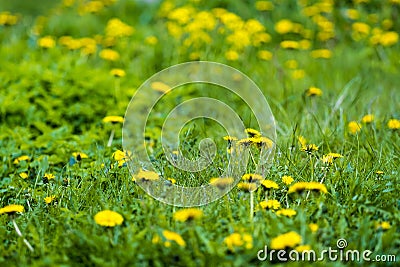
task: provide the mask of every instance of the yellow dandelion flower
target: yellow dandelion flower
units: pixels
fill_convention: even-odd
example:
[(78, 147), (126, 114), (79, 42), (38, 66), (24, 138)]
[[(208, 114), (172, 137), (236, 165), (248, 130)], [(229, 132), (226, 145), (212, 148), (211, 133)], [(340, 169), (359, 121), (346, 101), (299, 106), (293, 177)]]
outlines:
[(18, 164), (22, 161), (28, 161), (30, 159), (29, 156), (25, 155), (21, 156), (20, 156), (15, 159), (14, 158), (13, 164)]
[(158, 41), (157, 37), (153, 36), (149, 36), (145, 38), (145, 43), (152, 46), (156, 45), (158, 42)]
[(25, 172), (21, 172), (23, 173), (19, 173), (19, 175), (22, 179), (26, 179), (30, 176)]
[(272, 2), (270, 1), (256, 1), (255, 6), (256, 9), (260, 11), (269, 11), (274, 9), (274, 6)]
[(378, 229), (387, 230), (391, 228), (391, 226), (389, 222), (385, 221), (384, 222), (378, 223), (375, 224), (375, 228)]
[(309, 245), (298, 245), (300, 246), (296, 246), (294, 249), (299, 252), (307, 251), (311, 250), (311, 246)]
[(279, 250), (282, 249), (288, 248), (292, 248), (298, 245), (302, 242), (302, 240), (301, 236), (297, 233), (293, 231), (286, 233), (278, 236), (272, 239), (270, 245), (271, 249)]
[(231, 61), (235, 61), (239, 59), (239, 56), (238, 52), (237, 52), (234, 50), (229, 50), (225, 53), (225, 57), (226, 59)]
[(276, 23), (274, 27), (276, 32), (280, 34), (285, 34), (291, 32), (293, 28), (293, 22), (287, 19), (282, 19)]
[(272, 59), (273, 55), (270, 51), (264, 50), (260, 50), (260, 52), (259, 50), (257, 54), (258, 58), (259, 58), (263, 60), (268, 61)]
[(172, 184), (176, 184), (176, 179), (172, 178), (167, 178), (168, 181)]
[(184, 209), (177, 211), (173, 214), (173, 218), (177, 221), (183, 222), (197, 220), (203, 217), (203, 211), (197, 208), (187, 208), (189, 209)]
[(126, 72), (122, 69), (115, 68), (111, 70), (110, 73), (112, 76), (117, 77), (124, 77), (126, 74)]
[(55, 195), (50, 196), (46, 197), (45, 196), (44, 200), (46, 204), (51, 204), (55, 199), (56, 198)]
[(253, 144), (257, 145), (258, 148), (263, 147), (269, 149), (273, 148), (273, 141), (270, 139), (266, 137), (252, 137), (251, 140)]
[(399, 39), (399, 35), (397, 32), (391, 31), (390, 32), (386, 32), (380, 35), (379, 43), (383, 46), (391, 46), (397, 43)]
[(279, 187), (277, 183), (271, 180), (264, 180), (261, 184), (267, 189), (279, 189)]
[(48, 49), (48, 48), (52, 48), (54, 47), (56, 43), (53, 37), (49, 36), (44, 36), (46, 37), (43, 37), (38, 40), (38, 44), (40, 47)]
[(250, 128), (246, 128), (248, 129), (245, 129), (246, 134), (247, 133), (249, 137), (261, 137), (261, 133), (257, 130)]
[(314, 50), (310, 52), (311, 57), (316, 58), (328, 59), (332, 57), (332, 52), (330, 50), (326, 49), (316, 49), (318, 50)]
[(259, 176), (259, 174), (247, 173), (242, 176), (242, 180), (247, 181), (245, 182), (254, 183), (259, 182), (264, 179), (263, 178), (260, 174)]
[(290, 185), (294, 180), (292, 176), (288, 176), (284, 175), (286, 176), (282, 176), (282, 178), (281, 178), (283, 183), (286, 185)]
[[(163, 230), (162, 234), (166, 240), (167, 239), (169, 241), (173, 241), (177, 244), (182, 247), (184, 247), (186, 246), (186, 242), (183, 239), (178, 233), (171, 231), (167, 230)], [(168, 244), (169, 243), (165, 244), (168, 248)]]
[(281, 206), (279, 201), (277, 200), (272, 199), (272, 200), (263, 201), (258, 204), (260, 205), (262, 209), (267, 209), (267, 208), (269, 209), (276, 210), (280, 208), (280, 206)]
[(297, 137), (299, 144), (300, 142), (301, 147), (305, 147), (307, 145), (307, 141), (306, 138), (303, 137), (303, 136), (299, 136)]
[(285, 40), (281, 42), (280, 41), (280, 46), (285, 49), (298, 49), (299, 47), (299, 42), (291, 40)]
[(53, 174), (49, 173), (45, 173), (44, 176), (45, 179), (47, 179), (47, 181), (55, 179), (55, 176)]
[(246, 249), (251, 249), (253, 246), (253, 239), (251, 235), (246, 233), (241, 234), (239, 233), (232, 233), (231, 235), (227, 236), (224, 240), (224, 242), (230, 251), (235, 251), (235, 249), (242, 247), (243, 247)]
[(107, 227), (114, 227), (122, 224), (124, 220), (122, 216), (118, 213), (110, 210), (104, 210), (99, 212), (93, 217), (96, 223), (96, 224)]
[(305, 152), (309, 154), (314, 153), (312, 152), (318, 151), (319, 147), (314, 144), (306, 144), (306, 145), (301, 147), (301, 151)]
[(361, 120), (362, 122), (367, 124), (373, 122), (374, 118), (374, 115), (372, 114), (368, 114), (364, 116), (363, 116)]
[(281, 209), (277, 211), (276, 214), (278, 215), (282, 215), (290, 218), (296, 215), (298, 213), (295, 210), (291, 209)]
[(305, 94), (310, 97), (311, 96), (321, 96), (323, 92), (322, 91), (320, 88), (314, 87), (310, 87), (310, 88), (306, 90)]
[(210, 179), (210, 184), (222, 190), (228, 187), (232, 184), (233, 184), (234, 180), (232, 177), (224, 177), (220, 178), (214, 178)]
[(304, 78), (306, 74), (306, 72), (302, 69), (295, 69), (297, 70), (293, 70), (291, 74), (292, 78), (297, 80), (300, 79)]
[(359, 12), (355, 9), (347, 9), (346, 11), (346, 15), (349, 19), (356, 20), (360, 17), (360, 16)]
[(318, 231), (319, 227), (318, 224), (314, 223), (311, 223), (308, 225), (312, 233), (313, 232), (314, 233)]
[(121, 116), (108, 116), (104, 117), (102, 121), (105, 123), (106, 123), (110, 122), (114, 124), (115, 123), (122, 123), (124, 122), (124, 118)]
[(77, 161), (79, 161), (83, 159), (88, 158), (88, 155), (82, 152), (73, 152), (72, 155)]
[(396, 130), (400, 129), (400, 120), (394, 119), (390, 119), (387, 124), (387, 126), (389, 129)]
[(326, 186), (323, 184), (316, 182), (298, 182), (289, 187), (288, 192), (290, 194), (296, 192), (296, 193), (300, 193), (305, 190), (309, 190), (316, 191), (324, 193), (326, 193), (328, 192)]
[(376, 174), (380, 175), (384, 174), (384, 172), (380, 170), (379, 170), (375, 172)]
[(22, 205), (10, 204), (12, 205), (8, 205), (0, 209), (0, 215), (3, 214), (13, 214), (17, 212), (21, 213), (24, 212), (24, 207)]
[(352, 121), (348, 123), (348, 129), (351, 134), (355, 134), (361, 131), (362, 126), (361, 125), (361, 124), (355, 121)]
[(110, 49), (104, 49), (102, 50), (101, 50), (99, 55), (102, 59), (110, 61), (115, 61), (119, 59), (120, 57), (119, 53), (117, 51)]
[(296, 60), (293, 59), (285, 61), (285, 63), (284, 64), (286, 68), (290, 69), (294, 69), (298, 68), (298, 62)]
[(137, 182), (138, 180), (145, 181), (154, 181), (159, 180), (159, 174), (157, 173), (156, 172), (143, 170), (141, 169), (135, 177), (134, 177)]
[(112, 18), (114, 19), (109, 20), (105, 29), (105, 33), (107, 37), (123, 37), (132, 35), (134, 31), (134, 28), (128, 25), (117, 18)]
[(230, 136), (224, 136), (223, 139), (229, 142), (237, 141), (238, 139), (236, 137)]
[(166, 84), (162, 82), (156, 81), (157, 82), (152, 82), (150, 85), (150, 86), (152, 89), (162, 93), (166, 93), (171, 90), (171, 87)]
[(255, 183), (254, 183), (241, 182), (237, 184), (238, 189), (245, 191), (249, 191), (250, 192), (256, 190), (257, 186)]
[(302, 39), (304, 40), (301, 40), (297, 43), (299, 43), (299, 49), (303, 50), (307, 50), (311, 48), (311, 44), (312, 45), (310, 41), (306, 39)]

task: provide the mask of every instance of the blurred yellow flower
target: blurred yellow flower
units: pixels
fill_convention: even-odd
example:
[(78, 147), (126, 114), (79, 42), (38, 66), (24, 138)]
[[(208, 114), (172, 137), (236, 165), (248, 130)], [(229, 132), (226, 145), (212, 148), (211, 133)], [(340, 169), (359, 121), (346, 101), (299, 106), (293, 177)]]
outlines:
[(19, 18), (15, 15), (12, 15), (11, 13), (7, 11), (2, 11), (4, 12), (0, 12), (0, 27), (1, 25), (8, 26), (15, 25), (17, 23), (18, 19)]
[(126, 72), (122, 69), (115, 68), (111, 70), (110, 73), (112, 76), (117, 77), (124, 77), (126, 74)]
[(279, 187), (277, 183), (271, 180), (263, 180), (261, 184), (267, 189), (279, 189)]
[(351, 19), (353, 20), (357, 20), (360, 16), (359, 12), (355, 9), (347, 9), (346, 12), (346, 16)]
[(253, 239), (251, 235), (246, 233), (241, 234), (239, 233), (232, 233), (231, 235), (227, 236), (224, 240), (224, 242), (230, 251), (235, 251), (236, 248), (244, 247), (246, 249), (251, 249), (253, 246)]
[(239, 59), (239, 55), (236, 51), (232, 50), (228, 50), (225, 54), (226, 59), (230, 60), (231, 61), (235, 61)]
[(274, 6), (272, 2), (268, 1), (256, 1), (255, 6), (256, 9), (260, 11), (269, 11), (274, 9)]
[(290, 69), (294, 69), (298, 68), (298, 62), (296, 60), (293, 59), (285, 61), (284, 66), (285, 64), (285, 67)]
[(286, 185), (290, 185), (294, 180), (292, 176), (288, 176), (284, 175), (286, 176), (282, 176), (282, 178), (281, 178), (283, 183)]
[(250, 183), (255, 183), (260, 181), (264, 179), (261, 175), (257, 174), (249, 173), (242, 175), (242, 180), (243, 180)]
[(149, 36), (145, 38), (145, 42), (146, 44), (154, 46), (155, 45), (159, 42), (158, 41), (157, 37), (153, 36)]
[(108, 37), (123, 37), (130, 36), (133, 34), (134, 30), (134, 28), (124, 23), (119, 19), (118, 18), (114, 18), (110, 20), (109, 20), (106, 26), (105, 31), (105, 35)]
[(19, 176), (23, 179), (27, 179), (29, 177), (27, 173), (25, 172), (21, 172), (23, 173), (19, 173)]
[(44, 176), (45, 179), (47, 179), (47, 181), (55, 179), (55, 176), (53, 174), (49, 173), (45, 173)]
[(394, 119), (390, 119), (387, 124), (388, 128), (394, 130), (396, 130), (400, 129), (400, 120)]
[(274, 27), (276, 32), (278, 32), (280, 34), (285, 34), (291, 32), (293, 28), (293, 22), (287, 19), (282, 19), (276, 23)]
[(306, 144), (306, 145), (301, 147), (301, 151), (305, 152), (309, 154), (311, 154), (313, 152), (318, 151), (319, 147), (314, 144)]
[(54, 201), (55, 197), (55, 195), (50, 196), (46, 197), (45, 196), (44, 200), (46, 204), (50, 204)]
[(285, 49), (298, 49), (299, 47), (299, 42), (291, 40), (285, 40), (280, 43), (280, 46)]
[(315, 58), (319, 58), (328, 59), (332, 57), (332, 52), (330, 50), (326, 49), (319, 49), (311, 51), (310, 56), (311, 54), (311, 57)]
[(278, 250), (288, 248), (292, 248), (298, 245), (302, 242), (302, 239), (300, 235), (293, 231), (286, 233), (278, 236), (272, 239), (270, 244), (270, 248), (273, 249)]
[(77, 161), (80, 161), (82, 159), (88, 158), (88, 155), (82, 152), (73, 152), (72, 155)]
[(380, 35), (380, 38), (379, 43), (383, 46), (391, 46), (397, 43), (399, 39), (399, 35), (397, 32), (391, 31), (390, 32), (386, 32)]
[(368, 114), (364, 116), (363, 116), (361, 120), (362, 122), (368, 124), (366, 123), (370, 123), (373, 122), (374, 118), (374, 115), (372, 114)]
[(115, 61), (119, 59), (120, 57), (119, 53), (117, 51), (110, 49), (104, 49), (102, 50), (101, 50), (99, 55), (102, 59), (110, 61)]
[(122, 224), (124, 220), (122, 216), (118, 213), (110, 210), (104, 210), (99, 212), (93, 217), (96, 223), (96, 224), (107, 227), (114, 227)]
[(361, 131), (362, 126), (361, 125), (361, 124), (355, 121), (352, 121), (348, 123), (348, 129), (351, 134), (355, 134)]
[(25, 155), (21, 155), (23, 156), (20, 156), (15, 159), (14, 158), (13, 164), (18, 164), (22, 161), (28, 161), (30, 159), (29, 156)]
[(159, 180), (159, 174), (153, 171), (149, 171), (143, 170), (142, 169), (134, 176), (136, 182), (137, 181), (139, 180), (144, 181), (154, 181)]
[(323, 93), (321, 89), (320, 88), (314, 87), (313, 86), (311, 87), (310, 88), (305, 91), (307, 92), (305, 92), (307, 96), (321, 96)]
[(166, 84), (165, 83), (156, 81), (157, 82), (152, 82), (150, 85), (150, 87), (154, 90), (158, 91), (162, 93), (165, 93), (169, 91), (170, 89), (171, 91), (171, 87)]
[(20, 205), (12, 204), (10, 205), (8, 205), (0, 209), (0, 215), (3, 214), (13, 214), (17, 212), (21, 213), (24, 212), (24, 206)]
[(317, 191), (319, 192), (326, 193), (328, 192), (327, 189), (325, 185), (318, 182), (313, 182), (313, 181), (311, 182), (298, 182), (289, 187), (288, 194), (292, 193), (297, 192), (295, 193), (300, 193), (305, 190)]
[[(186, 242), (183, 239), (178, 233), (171, 231), (167, 230), (163, 230), (162, 234), (166, 240), (170, 241), (174, 241), (177, 244), (182, 247), (184, 247), (186, 246)], [(163, 244), (167, 247), (171, 246), (169, 245), (171, 244), (166, 242)]]
[(319, 227), (318, 224), (314, 223), (311, 223), (308, 225), (312, 233), (313, 232), (314, 233), (318, 231)]
[(309, 245), (298, 245), (300, 246), (296, 246), (294, 249), (299, 252), (301, 252), (311, 250), (311, 246)]
[(268, 61), (272, 59), (273, 55), (270, 51), (264, 50), (260, 50), (260, 52), (259, 50), (257, 54), (258, 58), (259, 58), (263, 60)]
[(203, 217), (203, 211), (197, 208), (186, 208), (188, 209), (184, 209), (177, 211), (173, 214), (173, 218), (177, 221), (183, 222), (197, 220)]
[(280, 208), (280, 204), (278, 200), (272, 199), (270, 200), (268, 200), (260, 202), (259, 205), (260, 205), (262, 209), (267, 209), (267, 208), (269, 209), (276, 210)]
[(391, 228), (391, 226), (389, 222), (385, 221), (384, 222), (378, 223), (375, 224), (375, 228), (378, 229), (387, 230)]
[(105, 117), (101, 120), (105, 123), (111, 122), (112, 123), (122, 123), (124, 122), (124, 118), (121, 116), (107, 116)]
[(250, 191), (248, 192), (254, 191), (257, 187), (258, 186), (254, 183), (241, 182), (237, 184), (238, 189), (245, 191)]
[(214, 186), (222, 190), (228, 187), (232, 184), (233, 184), (234, 180), (232, 177), (223, 177), (219, 178), (212, 178), (209, 183)]
[(276, 212), (277, 215), (282, 215), (290, 218), (296, 215), (298, 213), (295, 210), (291, 209), (281, 209), (277, 211)]
[(295, 69), (297, 70), (293, 70), (291, 74), (292, 78), (295, 79), (300, 79), (304, 78), (306, 74), (305, 70), (301, 69)]
[(246, 134), (250, 137), (261, 137), (261, 133), (257, 130), (252, 128), (246, 128), (245, 130)]
[(40, 38), (38, 41), (38, 45), (43, 48), (52, 48), (54, 47), (56, 43), (53, 37), (49, 36), (47, 36)]

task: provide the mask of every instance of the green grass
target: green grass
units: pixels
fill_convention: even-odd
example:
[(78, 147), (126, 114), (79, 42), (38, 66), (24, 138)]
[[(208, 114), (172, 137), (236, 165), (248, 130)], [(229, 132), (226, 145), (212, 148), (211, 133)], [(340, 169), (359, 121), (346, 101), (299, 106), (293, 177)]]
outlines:
[[(16, 233), (9, 215), (0, 215), (0, 266), (260, 266), (256, 253), (278, 235), (292, 231), (301, 235), (302, 242), (318, 252), (329, 247), (336, 248), (337, 239), (345, 238), (349, 244), (345, 249), (372, 250), (374, 255), (397, 255), (397, 263), (367, 263), (372, 266), (397, 265), (400, 257), (399, 140), (399, 129), (388, 129), (389, 119), (400, 119), (400, 97), (398, 86), (400, 63), (399, 41), (389, 46), (371, 45), (368, 38), (358, 41), (352, 39), (352, 22), (360, 21), (381, 29), (383, 19), (392, 19), (393, 25), (387, 31), (400, 32), (399, 5), (386, 1), (372, 1), (366, 4), (354, 4), (350, 1), (335, 3), (332, 12), (321, 13), (335, 25), (335, 37), (327, 41), (317, 40), (318, 26), (302, 13), (301, 1), (274, 1), (274, 11), (259, 11), (254, 8), (254, 1), (192, 1), (186, 4), (202, 11), (221, 6), (245, 20), (252, 18), (259, 20), (273, 39), (260, 47), (247, 46), (236, 61), (227, 60), (224, 53), (231, 48), (222, 35), (211, 31), (212, 44), (186, 48), (183, 40), (174, 39), (167, 30), (168, 19), (159, 11), (163, 8), (156, 2), (147, 5), (144, 1), (119, 1), (93, 14), (79, 14), (80, 1), (68, 8), (55, 1), (52, 5), (40, 6), (0, 1), (3, 9), (20, 15), (17, 25), (0, 27), (0, 208), (13, 203), (23, 205), (26, 211), (14, 217), (26, 240), (35, 248), (32, 253)], [(203, 217), (195, 221), (181, 222), (174, 220), (173, 215), (179, 208), (164, 204), (150, 197), (134, 182), (126, 166), (119, 167), (112, 155), (117, 150), (122, 150), (122, 124), (103, 124), (102, 119), (109, 114), (123, 116), (131, 98), (139, 86), (154, 73), (175, 64), (190, 61), (192, 52), (200, 53), (200, 59), (224, 63), (236, 68), (250, 77), (261, 89), (268, 101), (277, 123), (277, 145), (274, 158), (266, 178), (278, 183), (279, 189), (266, 192), (261, 185), (254, 194), (255, 214), (250, 216), (250, 194), (235, 188), (223, 198), (202, 207)], [(212, 166), (198, 173), (189, 173), (173, 168), (162, 153), (160, 141), (160, 128), (168, 112), (179, 103), (197, 96), (208, 96), (227, 102), (242, 118), (246, 127), (257, 127), (249, 110), (238, 97), (206, 85), (180, 87), (164, 98), (152, 112), (146, 132), (154, 164), (160, 172), (186, 186), (205, 184), (210, 178), (219, 176), (227, 163), (226, 143), (222, 138), (226, 133), (216, 122), (200, 119), (186, 124), (180, 134), (182, 152), (190, 158), (198, 157), (198, 145), (202, 138), (212, 137), (217, 145), (217, 155)], [(103, 60), (98, 53), (107, 46), (98, 41), (94, 55), (84, 56), (80, 50), (69, 51), (57, 41), (60, 36), (69, 35), (75, 38), (103, 36), (108, 20), (116, 17), (135, 28), (134, 35), (117, 39), (112, 48), (120, 53), (120, 59), (114, 62)], [(306, 50), (284, 49), (279, 46), (281, 40), (304, 38), (294, 33), (279, 35), (273, 25), (282, 18), (293, 20), (315, 33), (309, 38), (313, 48)], [(280, 181), (283, 175), (291, 175), (295, 181), (322, 181), (329, 193), (288, 194), (288, 187)], [(123, 215), (124, 223), (111, 229), (96, 224), (93, 215), (107, 208)], [(238, 247), (231, 252), (223, 240), (234, 232), (251, 234), (253, 241), (252, 248)], [(290, 218), (259, 208), (267, 193), (268, 199), (277, 199), (282, 207), (294, 209), (298, 214)], [(185, 248), (171, 241), (171, 246), (153, 242), (154, 236), (161, 236), (164, 229), (180, 233), (186, 244)], [(311, 155), (302, 152), (297, 138), (301, 135), (320, 148)], [(50, 49), (39, 47), (37, 41), (45, 35), (52, 35), (58, 44)], [(310, 50), (328, 48), (333, 56), (327, 60), (310, 57)], [(320, 159), (330, 151), (344, 155), (327, 168)], [(296, 79), (292, 76), (294, 70), (287, 67), (287, 60), (297, 60), (298, 68), (305, 71), (304, 78)], [(308, 97), (304, 93), (312, 85), (323, 90), (322, 96)], [(362, 126), (360, 133), (351, 134), (347, 126), (350, 121), (360, 122)], [(257, 58), (257, 52), (261, 49), (271, 51), (274, 57), (267, 61)], [(359, 19), (351, 20), (345, 16), (347, 8), (356, 8), (360, 14)], [(112, 68), (123, 68), (127, 75), (119, 79), (109, 74)], [(345, 266), (345, 262), (324, 261), (313, 263), (318, 266)], [(361, 123), (361, 117), (370, 113), (376, 116), (371, 124)], [(89, 158), (76, 162), (73, 152), (85, 152)], [(376, 229), (376, 222), (390, 222), (390, 230)], [(145, 43), (147, 36), (156, 36), (159, 42), (153, 46)], [(43, 178), (46, 173), (54, 173), (55, 179), (47, 183)], [(14, 164), (14, 160), (23, 155), (29, 156), (29, 160)], [(111, 148), (106, 145), (113, 129), (115, 133)], [(314, 234), (309, 227), (310, 222), (318, 224), (319, 228)], [(288, 266), (304, 266), (309, 262), (289, 262)], [(50, 204), (45, 204), (44, 198), (53, 195), (56, 199)], [(351, 262), (346, 265), (366, 266), (366, 262)], [(377, 23), (368, 19), (370, 14), (377, 14)], [(41, 25), (40, 35), (34, 33), (36, 25)], [(247, 172), (254, 171), (255, 165), (249, 164)], [(174, 1), (177, 7), (185, 5), (183, 1)], [(24, 172), (30, 176), (24, 180), (19, 175)], [(42, 23), (39, 14), (46, 18)]]

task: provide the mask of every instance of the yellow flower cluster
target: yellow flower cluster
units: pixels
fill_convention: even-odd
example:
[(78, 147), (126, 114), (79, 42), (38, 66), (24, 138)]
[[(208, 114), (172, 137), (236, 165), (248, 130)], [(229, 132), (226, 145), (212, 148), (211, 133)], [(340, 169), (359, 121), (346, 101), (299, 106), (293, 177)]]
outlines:
[(86, 37), (80, 38), (74, 38), (70, 36), (63, 36), (59, 38), (58, 43), (70, 50), (79, 50), (85, 55), (89, 55), (94, 54), (97, 50), (97, 41), (93, 38)]
[(0, 12), (0, 26), (8, 26), (15, 25), (18, 21), (18, 16), (16, 15), (14, 15), (7, 11), (3, 11), (5, 12)]
[(131, 36), (134, 32), (134, 28), (123, 22), (119, 19), (118, 18), (114, 18), (110, 20), (109, 20), (106, 26), (105, 31), (105, 35), (108, 37), (116, 38), (123, 37)]
[[(271, 36), (266, 31), (265, 27), (258, 20), (254, 19), (244, 20), (237, 15), (222, 8), (216, 8), (210, 11), (199, 11), (192, 6), (186, 6), (174, 8), (172, 2), (166, 1), (161, 8), (161, 13), (167, 20), (166, 27), (170, 35), (182, 43), (185, 51), (190, 49), (192, 51), (191, 55), (195, 58), (200, 54), (201, 48), (223, 38), (228, 47), (225, 52), (225, 56), (228, 60), (233, 61), (238, 60), (242, 51), (246, 48), (251, 46), (259, 48), (262, 44), (267, 43), (271, 40)], [(264, 60), (269, 60), (272, 56), (269, 51), (263, 50), (258, 55)], [(267, 8), (265, 3), (259, 3), (259, 7)]]
[(272, 199), (270, 200), (263, 201), (259, 203), (262, 209), (269, 209), (276, 210), (280, 208), (280, 204), (278, 200)]
[(319, 192), (326, 193), (328, 192), (326, 187), (324, 184), (317, 182), (312, 182), (298, 182), (289, 187), (288, 191), (289, 195), (291, 193), (297, 192), (295, 193), (300, 193), (305, 190), (317, 191)]
[(246, 249), (251, 249), (253, 246), (253, 239), (251, 235), (246, 233), (241, 234), (239, 233), (232, 233), (231, 235), (227, 236), (224, 240), (224, 242), (230, 251), (234, 251), (238, 248), (244, 247)]

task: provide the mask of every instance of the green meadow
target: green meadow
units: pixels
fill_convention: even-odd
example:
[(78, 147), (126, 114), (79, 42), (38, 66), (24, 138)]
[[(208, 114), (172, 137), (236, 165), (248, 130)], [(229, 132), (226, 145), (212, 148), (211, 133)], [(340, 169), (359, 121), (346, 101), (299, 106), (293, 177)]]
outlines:
[[(267, 266), (398, 266), (400, 259), (400, 200), (399, 196), (400, 158), (400, 0), (298, 0), (294, 1), (114, 0), (14, 1), (0, 0), (0, 266)], [(226, 64), (246, 74), (262, 91), (275, 118), (277, 140), (265, 134), (257, 124), (252, 111), (238, 96), (209, 84), (184, 85), (170, 92), (167, 83), (153, 83), (149, 89), (163, 97), (150, 113), (144, 136), (146, 150), (154, 169), (131, 173), (128, 168), (133, 151), (125, 150), (123, 143), (124, 116), (131, 99), (143, 83), (154, 74), (176, 63), (210, 61)], [(197, 172), (179, 170), (172, 165), (162, 147), (162, 127), (170, 111), (181, 103), (197, 97), (210, 97), (226, 103), (238, 114), (247, 130), (243, 139), (228, 135), (218, 122), (207, 119), (197, 119), (184, 123), (179, 133), (179, 150), (172, 153), (194, 160), (200, 157), (199, 144), (205, 138), (212, 138), (216, 145), (216, 155), (209, 167)], [(226, 195), (206, 205), (193, 207), (179, 207), (159, 202), (144, 191), (143, 185), (161, 182), (170, 186), (198, 186), (210, 184), (218, 190), (232, 189)], [(249, 161), (238, 180), (222, 175), (232, 154), (239, 146), (246, 146)], [(267, 171), (260, 175), (256, 172), (262, 149), (274, 152)], [(311, 250), (317, 254), (314, 260), (293, 260), (287, 255), (298, 255)], [(345, 258), (346, 251), (360, 251), (360, 259)], [(259, 257), (266, 247), (276, 252), (263, 260)], [(331, 255), (324, 250), (336, 250)], [(368, 258), (361, 258), (366, 250)]]

